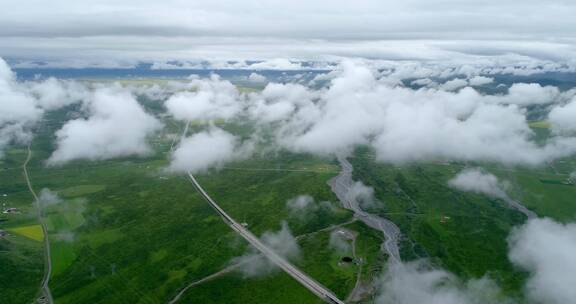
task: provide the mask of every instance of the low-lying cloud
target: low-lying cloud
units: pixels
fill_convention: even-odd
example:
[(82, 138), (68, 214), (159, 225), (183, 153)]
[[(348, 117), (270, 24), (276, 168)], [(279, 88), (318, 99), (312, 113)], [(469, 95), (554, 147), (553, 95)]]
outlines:
[(490, 279), (484, 278), (463, 282), (452, 274), (444, 270), (432, 267), (425, 261), (420, 260), (415, 262), (405, 263), (388, 263), (387, 270), (381, 280), (380, 296), (377, 297), (376, 303), (381, 304), (413, 304), (418, 303), (441, 304), (504, 304), (510, 302), (500, 296), (501, 291)]
[(194, 173), (201, 172), (213, 167), (217, 167), (221, 166), (227, 162), (249, 155), (253, 148), (250, 143), (241, 144), (238, 138), (231, 134), (221, 129), (212, 127), (206, 131), (195, 134), (189, 137), (183, 138), (171, 156), (171, 162), (167, 170), (177, 172), (185, 172), (190, 171)]
[[(508, 237), (509, 247), (509, 259), (516, 266), (528, 272), (528, 276), (524, 289), (522, 303), (559, 304), (576, 303), (576, 255), (572, 254), (576, 251), (576, 224), (572, 223), (566, 224), (559, 223), (549, 219), (535, 219), (529, 219), (526, 224), (515, 228)], [(376, 302), (380, 304), (411, 304), (415, 303), (462, 304), (506, 304), (519, 303), (514, 299), (505, 297), (496, 282), (487, 277), (463, 281), (445, 270), (432, 266), (426, 259), (405, 263), (388, 263), (387, 268), (380, 281), (381, 287)]]
[(354, 202), (358, 202), (363, 209), (373, 207), (376, 201), (374, 193), (374, 188), (366, 185), (361, 181), (355, 181), (347, 192), (348, 200)]
[(48, 188), (44, 188), (40, 191), (39, 198), (40, 203), (44, 206), (55, 205), (60, 203), (63, 202), (62, 198), (59, 196), (57, 192), (53, 191)]
[(0, 58), (0, 152), (0, 157), (2, 157), (4, 148), (12, 142), (25, 143), (29, 142), (32, 136), (30, 129), (43, 115), (43, 111), (36, 104), (34, 98), (21, 89), (17, 82), (14, 75), (5, 61)]
[(165, 103), (168, 112), (176, 119), (185, 121), (202, 120), (229, 119), (238, 114), (241, 109), (241, 104), (239, 101), (239, 94), (237, 88), (228, 81), (222, 80), (216, 75), (212, 75), (209, 79), (203, 79), (193, 78), (187, 86), (192, 91), (179, 92), (170, 97)]
[[(300, 248), (287, 223), (282, 221), (282, 229), (276, 232), (265, 232), (261, 237), (261, 241), (276, 253), (281, 256), (289, 260), (297, 260), (300, 256)], [(245, 278), (263, 277), (270, 274), (278, 270), (278, 267), (252, 247), (250, 247), (250, 251), (241, 257), (235, 258), (232, 262), (241, 264), (239, 270)]]
[(330, 234), (329, 243), (329, 247), (334, 249), (337, 253), (342, 254), (351, 254), (352, 249), (352, 245), (351, 245), (349, 240), (343, 232), (342, 230), (338, 229), (333, 231)]
[(27, 88), (36, 99), (38, 106), (46, 110), (51, 110), (55, 109), (88, 99), (90, 97), (88, 89), (83, 85), (75, 81), (61, 80), (54, 78), (49, 78), (41, 82), (35, 81), (27, 83), (26, 82)]
[(305, 217), (305, 216), (314, 212), (319, 208), (315, 203), (313, 197), (309, 195), (300, 195), (287, 201), (286, 206), (289, 211), (290, 215), (294, 217), (301, 218)]
[(286, 202), (286, 207), (291, 217), (298, 219), (302, 221), (309, 220), (320, 212), (322, 211), (331, 212), (333, 211), (334, 207), (329, 201), (316, 202), (312, 196), (304, 194), (306, 195), (300, 195), (291, 199)]
[(88, 103), (88, 118), (80, 118), (69, 121), (61, 129), (56, 132), (57, 142), (57, 148), (47, 161), (49, 165), (59, 165), (74, 160), (82, 159), (93, 160), (100, 160), (126, 156), (141, 156), (149, 154), (152, 150), (147, 141), (149, 137), (161, 128), (162, 124), (153, 116), (145, 112), (130, 92), (116, 88), (105, 88), (94, 91)]
[(576, 98), (564, 105), (553, 108), (549, 114), (548, 118), (551, 125), (552, 131), (558, 134), (572, 134), (576, 133)]
[(549, 219), (535, 219), (514, 230), (509, 238), (510, 248), (509, 257), (513, 263), (530, 273), (525, 289), (528, 298), (536, 303), (557, 304), (576, 303), (576, 254), (576, 223), (562, 224)]
[[(488, 94), (473, 88), (494, 82), (489, 75), (495, 71), (475, 66), (450, 67), (408, 63), (360, 60), (345, 60), (333, 71), (314, 79), (327, 85), (318, 87), (292, 83), (270, 83), (260, 92), (242, 93), (233, 84), (214, 75), (206, 79), (192, 77), (188, 82), (170, 85), (168, 89), (156, 87), (135, 90), (139, 94), (164, 97), (168, 115), (183, 122), (204, 121), (211, 123), (225, 121), (250, 121), (257, 127), (250, 142), (259, 143), (261, 134), (267, 134), (266, 143), (279, 149), (323, 155), (349, 154), (358, 145), (370, 145), (374, 150), (378, 161), (392, 163), (439, 161), (484, 161), (512, 165), (535, 166), (576, 153), (576, 138), (572, 121), (575, 90), (561, 91), (555, 87), (529, 83), (514, 83), (504, 93)], [(31, 138), (30, 128), (41, 118), (44, 111), (82, 101), (90, 117), (71, 120), (57, 134), (58, 148), (49, 160), (52, 165), (76, 159), (96, 160), (129, 155), (143, 155), (151, 150), (143, 139), (159, 129), (159, 124), (133, 101), (131, 108), (106, 111), (97, 105), (107, 98), (134, 99), (117, 88), (96, 88), (94, 93), (75, 82), (52, 79), (19, 85), (5, 63), (2, 72), (1, 94), (11, 97), (0, 99), (5, 109), (0, 115), (0, 147), (16, 141), (25, 143)], [(535, 106), (542, 107), (544, 117), (548, 111), (553, 134), (544, 141), (538, 141), (527, 120), (529, 108)], [(213, 164), (219, 165), (218, 156), (225, 161), (233, 159), (245, 151), (219, 132), (208, 132), (199, 139), (221, 137), (222, 151), (217, 151)], [(175, 171), (206, 169), (186, 159), (192, 145), (183, 141), (180, 152), (172, 154)], [(403, 86), (402, 79), (413, 79), (426, 85), (418, 89)], [(125, 120), (119, 112), (136, 112)], [(435, 83), (436, 79), (444, 79), (442, 84)], [(112, 128), (122, 122), (123, 128)], [(86, 144), (79, 142), (88, 137)]]
[(413, 89), (390, 83), (387, 78), (377, 78), (374, 72), (364, 65), (352, 62), (344, 62), (339, 75), (332, 79), (328, 88), (309, 95), (311, 99), (293, 105), (293, 113), (277, 131), (277, 142), (283, 147), (293, 151), (323, 154), (349, 153), (355, 145), (366, 144), (373, 146), (380, 161), (397, 163), (436, 160), (490, 161), (513, 165), (538, 165), (554, 159), (571, 155), (576, 152), (576, 138), (569, 136), (553, 136), (542, 146), (533, 140), (535, 135), (528, 125), (524, 106), (536, 103), (553, 103), (565, 97), (556, 88), (527, 84), (514, 84), (506, 95), (483, 95), (469, 86), (454, 92), (431, 88)]
[(458, 190), (472, 192), (486, 195), (491, 197), (503, 199), (507, 198), (506, 189), (508, 185), (507, 183), (501, 181), (495, 176), (478, 168), (474, 168), (470, 169), (466, 169), (461, 172), (452, 179), (448, 181), (448, 185)]

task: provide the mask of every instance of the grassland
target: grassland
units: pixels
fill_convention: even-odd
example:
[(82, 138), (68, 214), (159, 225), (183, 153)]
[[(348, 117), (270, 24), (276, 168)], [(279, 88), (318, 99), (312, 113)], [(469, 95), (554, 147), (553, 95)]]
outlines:
[(548, 129), (550, 128), (550, 123), (547, 121), (532, 121), (534, 122), (530, 122), (529, 125), (531, 128), (535, 128)]
[[(546, 181), (566, 181), (567, 173), (576, 168), (572, 160), (561, 160), (545, 168), (508, 168), (492, 164), (433, 163), (398, 166), (376, 163), (372, 152), (367, 148), (360, 148), (351, 160), (355, 168), (354, 177), (374, 187), (380, 203), (373, 207), (372, 211), (389, 218), (398, 224), (404, 235), (401, 251), (404, 260), (425, 258), (447, 269), (465, 279), (482, 277), (486, 274), (493, 278), (504, 288), (505, 292), (514, 297), (519, 295), (526, 275), (512, 266), (507, 257), (508, 249), (506, 239), (512, 228), (525, 222), (524, 216), (508, 207), (503, 201), (475, 194), (457, 191), (449, 187), (446, 182), (466, 166), (481, 166), (511, 183), (511, 195), (542, 216), (546, 216), (563, 221), (574, 220), (576, 213), (576, 187), (562, 183)], [(558, 172), (559, 164), (563, 164), (563, 172)]]
[(446, 186), (446, 181), (455, 174), (452, 166), (432, 165), (413, 166), (400, 168), (384, 165), (376, 165), (370, 160), (356, 158), (352, 161), (355, 166), (355, 176), (375, 188), (377, 197), (382, 203), (376, 206), (373, 211), (389, 218), (396, 223), (404, 234), (404, 238), (401, 243), (401, 255), (404, 260), (425, 258), (436, 264), (445, 268), (463, 278), (478, 278), (488, 274), (495, 279), (511, 293), (519, 292), (523, 275), (517, 272), (508, 261), (506, 238), (512, 227), (523, 222), (523, 216), (507, 208), (503, 202), (495, 201), (480, 196), (454, 191)]
[[(23, 228), (27, 227), (39, 227), (35, 217), (36, 213), (32, 203), (34, 199), (28, 190), (20, 167), (26, 158), (25, 149), (9, 149), (4, 157), (0, 169), (0, 193), (7, 196), (0, 197), (0, 201), (8, 207), (14, 207), (20, 210), (21, 214), (0, 214), (0, 229), (8, 231), (9, 235), (0, 239), (0, 294), (3, 302), (10, 303), (30, 303), (37, 293), (43, 273), (43, 262), (42, 249), (41, 232), (33, 228)], [(32, 238), (13, 232), (23, 232)]]
[[(44, 207), (51, 243), (53, 269), (50, 285), (57, 303), (165, 303), (187, 284), (204, 278), (229, 266), (233, 258), (245, 253), (248, 245), (232, 232), (194, 190), (184, 175), (168, 175), (163, 172), (172, 141), (169, 136), (182, 132), (183, 124), (165, 119), (166, 130), (151, 139), (156, 153), (147, 158), (126, 158), (94, 162), (77, 161), (61, 167), (46, 167), (44, 163), (54, 148), (54, 132), (61, 127), (72, 106), (61, 111), (51, 112), (39, 127), (32, 146), (33, 156), (29, 166), (31, 180), (36, 189), (48, 188), (58, 193), (63, 202)], [(370, 211), (389, 218), (399, 225), (405, 237), (400, 241), (403, 260), (425, 258), (465, 278), (476, 278), (487, 274), (498, 281), (511, 296), (518, 294), (526, 275), (508, 263), (506, 238), (512, 227), (525, 221), (524, 217), (500, 201), (473, 194), (456, 191), (446, 186), (446, 182), (466, 165), (457, 163), (432, 163), (398, 167), (374, 162), (372, 150), (360, 148), (350, 160), (355, 167), (354, 178), (374, 187), (379, 201)], [(302, 249), (302, 258), (295, 264), (344, 299), (355, 283), (357, 267), (338, 263), (345, 253), (338, 253), (328, 246), (330, 226), (341, 225), (357, 233), (356, 252), (363, 259), (362, 278), (371, 282), (381, 274), (386, 261), (379, 249), (383, 236), (358, 221), (351, 222), (352, 215), (340, 207), (330, 212), (318, 212), (303, 220), (291, 217), (286, 207), (286, 201), (300, 194), (310, 194), (317, 201), (331, 201), (337, 208), (336, 199), (325, 183), (339, 171), (334, 159), (284, 152), (258, 154), (253, 158), (229, 164), (220, 170), (198, 175), (199, 181), (210, 194), (230, 215), (243, 222), (256, 234), (279, 230), (281, 220), (287, 220)], [(0, 292), (9, 303), (29, 303), (37, 291), (43, 269), (41, 243), (15, 231), (24, 229), (30, 237), (36, 226), (35, 211), (20, 167), (27, 155), (22, 147), (13, 147), (1, 161), (0, 176), (3, 182), (0, 193), (6, 193), (9, 204), (22, 210), (22, 215), (1, 216), (0, 228), (14, 232), (8, 238), (0, 240)], [(540, 215), (568, 222), (576, 216), (575, 187), (561, 183), (576, 167), (574, 159), (557, 161), (544, 168), (505, 168), (492, 164), (479, 164), (500, 177), (511, 181), (513, 189), (511, 194)], [(320, 303), (318, 299), (281, 271), (264, 278), (246, 279), (234, 271), (192, 288), (181, 298), (184, 303)], [(248, 122), (221, 122), (221, 127), (244, 138), (254, 131)], [(159, 102), (140, 98), (147, 111), (157, 113), (163, 110)], [(191, 124), (190, 133), (206, 128), (202, 122)], [(545, 138), (548, 130), (540, 127), (539, 136)]]
[(39, 225), (29, 225), (31, 226), (26, 226), (11, 228), (7, 231), (12, 232), (28, 238), (35, 241), (41, 242), (44, 238), (41, 226)]
[[(165, 303), (187, 284), (227, 267), (233, 258), (246, 253), (247, 247), (198, 195), (184, 176), (167, 175), (161, 171), (167, 164), (167, 152), (172, 142), (166, 135), (180, 132), (182, 125), (167, 120), (165, 132), (152, 139), (157, 154), (147, 159), (129, 158), (96, 162), (79, 161), (60, 167), (46, 167), (43, 163), (53, 149), (53, 133), (64, 123), (63, 112), (53, 112), (39, 129), (42, 133), (37, 136), (32, 145), (33, 157), (29, 165), (30, 178), (36, 190), (47, 188), (58, 193), (63, 202), (43, 208), (51, 242), (53, 270), (50, 284), (56, 303), (126, 303), (137, 299), (138, 303)], [(289, 217), (286, 201), (300, 194), (310, 194), (318, 201), (336, 201), (326, 183), (338, 170), (332, 160), (292, 153), (274, 153), (231, 164), (230, 168), (203, 174), (198, 177), (205, 188), (234, 217), (249, 224), (249, 228), (256, 234), (280, 229), (280, 221), (287, 219), (295, 235), (304, 235), (351, 220), (351, 214), (342, 208), (330, 213), (320, 213), (306, 221)], [(249, 302), (256, 298), (264, 303), (283, 294), (281, 303), (314, 302), (316, 298), (286, 275), (279, 273), (264, 279), (246, 280), (235, 272), (223, 278), (243, 284), (218, 285), (215, 290), (224, 302)], [(337, 269), (335, 252), (326, 248), (328, 236), (327, 232), (302, 239), (301, 244), (304, 257), (297, 265), (343, 297), (354, 285), (355, 271)], [(22, 216), (9, 219), (9, 225), (17, 227), (35, 224), (34, 209), (23, 180), (18, 180), (3, 189), (11, 197), (22, 196)], [(34, 283), (23, 284), (20, 294), (11, 297), (12, 303), (28, 303), (36, 291), (42, 274), (41, 248), (35, 248), (35, 264)], [(21, 175), (20, 165), (26, 155), (14, 152), (4, 159), (4, 174), (11, 177)], [(250, 127), (237, 123), (223, 126), (241, 136), (251, 133)], [(185, 299), (199, 300), (202, 287), (186, 293)], [(191, 126), (191, 132), (206, 126), (198, 124)], [(4, 274), (0, 274), (2, 281), (9, 278)], [(151, 105), (149, 111), (158, 110)], [(259, 170), (272, 167), (276, 170)]]
[(60, 195), (67, 198), (72, 197), (84, 196), (87, 195), (98, 192), (102, 191), (107, 187), (104, 185), (79, 185), (77, 186), (73, 186), (59, 191), (59, 195)]

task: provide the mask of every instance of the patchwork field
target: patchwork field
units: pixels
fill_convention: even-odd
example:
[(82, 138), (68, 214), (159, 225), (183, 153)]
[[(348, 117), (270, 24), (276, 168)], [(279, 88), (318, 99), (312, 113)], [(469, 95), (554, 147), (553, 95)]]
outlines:
[(8, 231), (12, 232), (19, 235), (23, 236), (35, 241), (41, 242), (44, 238), (43, 232), (41, 226), (39, 225), (33, 225), (29, 226), (17, 227), (8, 229)]

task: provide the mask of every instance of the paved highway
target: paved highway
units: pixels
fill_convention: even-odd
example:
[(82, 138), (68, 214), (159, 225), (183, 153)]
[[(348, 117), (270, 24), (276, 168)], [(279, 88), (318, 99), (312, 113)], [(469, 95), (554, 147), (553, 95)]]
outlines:
[(219, 214), (230, 227), (245, 239), (271, 261), (309, 290), (323, 300), (328, 303), (344, 304), (344, 302), (340, 300), (329, 290), (311, 278), (279, 255), (269, 248), (247, 229), (232, 218), (206, 193), (192, 174), (188, 172), (191, 182), (204, 198)]
[(51, 304), (54, 302), (52, 296), (49, 286), (49, 282), (51, 274), (52, 267), (51, 260), (51, 256), (50, 245), (48, 235), (48, 230), (46, 224), (44, 220), (42, 206), (40, 201), (38, 197), (33, 189), (29, 176), (27, 168), (28, 163), (31, 160), (32, 152), (29, 144), (27, 150), (27, 157), (22, 167), (25, 179), (29, 190), (34, 198), (37, 210), (37, 219), (42, 228), (43, 236), (45, 267), (44, 275), (41, 284), (41, 296), (36, 302), (42, 303), (46, 303)]

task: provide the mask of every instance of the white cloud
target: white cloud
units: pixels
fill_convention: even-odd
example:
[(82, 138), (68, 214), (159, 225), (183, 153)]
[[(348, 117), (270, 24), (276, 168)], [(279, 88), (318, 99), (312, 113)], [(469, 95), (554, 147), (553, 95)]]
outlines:
[(194, 92), (183, 92), (177, 93), (172, 96), (166, 101), (165, 105), (169, 112), (175, 119), (188, 121), (195, 120), (203, 120), (228, 119), (236, 115), (241, 109), (241, 104), (238, 100), (239, 96), (238, 92), (235, 86), (228, 81), (222, 80), (216, 75), (212, 75), (210, 79), (192, 79), (189, 86)]
[(509, 258), (515, 264), (530, 272), (530, 276), (525, 289), (528, 297), (536, 303), (559, 304), (576, 303), (576, 256), (576, 224), (561, 224), (548, 219), (533, 219), (523, 226), (515, 230), (509, 238), (510, 248)]
[[(529, 272), (529, 276), (524, 287), (524, 296), (527, 303), (552, 304), (559, 304), (576, 303), (576, 255), (572, 254), (576, 251), (576, 223), (562, 224), (549, 219), (530, 219), (527, 223), (514, 229), (508, 238), (509, 246), (509, 258), (512, 263)], [(387, 268), (381, 280), (381, 287), (376, 302), (380, 304), (410, 304), (414, 303), (463, 304), (497, 304), (516, 303), (516, 301), (503, 296), (501, 289), (491, 280), (487, 277), (471, 280), (464, 282), (445, 270), (431, 266), (427, 261), (419, 260), (414, 262), (404, 263), (388, 263)]]
[(430, 87), (436, 87), (438, 84), (429, 78), (420, 78), (422, 79), (418, 79), (411, 82), (411, 85), (423, 86)]
[(309, 106), (301, 108), (295, 115), (290, 123), (284, 126), (278, 137), (284, 146), (293, 150), (324, 154), (329, 154), (351, 149), (355, 145), (368, 142), (367, 136), (374, 133), (378, 127), (379, 120), (378, 116), (382, 113), (382, 109), (378, 107), (378, 101), (373, 98), (372, 89), (378, 84), (368, 68), (358, 68), (351, 62), (346, 62), (343, 66), (342, 76), (332, 80), (332, 84), (329, 90), (320, 95), (320, 101)]
[(290, 216), (299, 220), (303, 221), (310, 220), (313, 216), (318, 216), (318, 212), (333, 212), (335, 208), (330, 201), (324, 201), (316, 202), (312, 196), (308, 195), (299, 195), (291, 199), (286, 202), (286, 207), (288, 210)]
[(40, 203), (45, 206), (58, 204), (62, 202), (63, 201), (59, 196), (57, 192), (51, 191), (51, 190), (47, 188), (43, 188), (40, 192), (39, 199)]
[(492, 281), (487, 278), (472, 280), (466, 283), (462, 282), (452, 274), (440, 269), (431, 268), (425, 261), (417, 261), (409, 263), (388, 263), (388, 267), (381, 281), (380, 296), (377, 297), (376, 303), (381, 304), (413, 304), (418, 303), (441, 304), (498, 304), (511, 303), (506, 299), (501, 297), (499, 288)]
[(43, 81), (34, 81), (27, 84), (32, 95), (36, 97), (37, 103), (41, 108), (49, 110), (56, 109), (89, 98), (89, 93), (86, 87), (74, 81), (66, 81), (53, 78), (49, 78)]
[(448, 184), (455, 189), (482, 194), (492, 197), (503, 199), (507, 198), (506, 190), (507, 184), (500, 181), (497, 177), (478, 168), (471, 169), (466, 169), (461, 172), (452, 179), (448, 181)]
[(48, 160), (48, 164), (57, 165), (73, 160), (79, 159), (98, 160), (134, 155), (140, 156), (150, 153), (151, 149), (147, 142), (147, 138), (162, 127), (161, 123), (151, 115), (146, 113), (130, 93), (119, 89), (109, 88), (104, 88), (95, 91), (88, 104), (90, 116), (86, 119), (82, 118), (69, 121), (61, 129), (56, 132), (57, 142), (57, 148)]
[[(282, 227), (280, 231), (276, 232), (265, 232), (261, 237), (261, 241), (276, 253), (281, 256), (289, 260), (297, 260), (300, 256), (300, 248), (296, 240), (286, 222), (282, 222)], [(241, 263), (239, 270), (243, 275), (243, 276), (248, 278), (265, 276), (270, 274), (277, 270), (277, 266), (268, 259), (262, 255), (252, 247), (250, 247), (250, 251), (243, 256), (233, 259), (233, 263)]]
[(450, 80), (441, 85), (440, 88), (447, 91), (454, 91), (464, 87), (468, 85), (468, 81), (464, 79), (459, 78), (455, 78), (457, 79)]
[(257, 83), (263, 83), (267, 81), (267, 78), (261, 74), (255, 73), (254, 72), (250, 74), (248, 78), (249, 81)]
[(355, 181), (349, 189), (347, 193), (348, 198), (350, 201), (354, 201), (358, 202), (362, 208), (367, 208), (373, 206), (376, 200), (374, 194), (374, 188), (367, 186), (361, 181)]
[(260, 122), (269, 123), (289, 119), (297, 109), (304, 109), (312, 111), (314, 110), (311, 99), (316, 95), (303, 85), (289, 83), (287, 84), (269, 83), (260, 94), (249, 94), (249, 106), (248, 110), (250, 117)]
[(576, 132), (576, 97), (573, 100), (565, 105), (554, 107), (549, 114), (548, 118), (551, 125), (552, 129), (555, 133), (572, 133)]
[[(443, 60), (476, 57), (479, 61), (491, 56), (505, 57), (510, 54), (568, 60), (574, 57), (574, 42), (576, 23), (571, 17), (575, 7), (574, 3), (565, 0), (533, 1), (503, 1), (490, 0), (474, 3), (450, 0), (438, 1), (409, 0), (401, 3), (366, 0), (352, 2), (320, 0), (314, 2), (299, 0), (288, 3), (284, 1), (269, 1), (264, 5), (258, 1), (249, 1), (239, 4), (223, 1), (198, 0), (193, 3), (173, 0), (160, 1), (142, 0), (136, 8), (127, 1), (94, 0), (89, 3), (71, 5), (68, 0), (54, 0), (48, 8), (40, 0), (29, 0), (24, 4), (15, 0), (5, 0), (5, 5), (12, 9), (0, 12), (0, 47), (2, 55), (20, 58), (82, 58), (86, 60), (117, 58), (124, 60), (139, 58), (153, 58), (157, 59), (222, 57), (252, 59), (263, 58), (270, 59), (275, 66), (292, 66), (281, 57), (360, 56), (374, 58), (400, 59), (431, 58)], [(531, 16), (529, 21), (518, 22), (518, 16)], [(152, 36), (156, 44), (149, 43)]]
[(287, 201), (286, 206), (289, 211), (290, 215), (296, 217), (300, 218), (304, 217), (308, 214), (315, 212), (318, 208), (314, 201), (314, 198), (309, 195), (300, 195)]
[(183, 139), (171, 156), (171, 161), (168, 170), (178, 172), (183, 172), (190, 171), (194, 173), (201, 172), (213, 167), (217, 167), (221, 166), (225, 163), (242, 157), (249, 154), (252, 148), (249, 143), (241, 145), (238, 139), (233, 135), (218, 128), (213, 127), (207, 131), (198, 133)]
[[(371, 70), (363, 64), (344, 62), (339, 76), (333, 78), (328, 89), (318, 91), (314, 101), (304, 98), (306, 105), (297, 108), (292, 116), (277, 132), (277, 141), (284, 147), (295, 151), (328, 154), (348, 153), (357, 144), (369, 144), (375, 148), (378, 160), (388, 162), (426, 161), (433, 159), (492, 161), (509, 164), (537, 165), (549, 160), (570, 155), (576, 153), (576, 137), (552, 137), (543, 147), (532, 140), (534, 134), (527, 123), (525, 110), (516, 104), (551, 102), (557, 94), (557, 88), (528, 85), (514, 85), (508, 95), (483, 95), (469, 87), (453, 92), (426, 88), (415, 90), (391, 84), (385, 79), (377, 79)], [(526, 99), (528, 92), (536, 93), (530, 100)]]
[(342, 254), (350, 254), (351, 252), (352, 247), (347, 237), (346, 236), (344, 231), (339, 229), (336, 229), (330, 233), (329, 243), (329, 247), (335, 249), (337, 253)]
[(271, 59), (256, 63), (250, 65), (250, 68), (256, 70), (294, 70), (301, 69), (302, 65), (298, 62), (293, 62), (285, 58), (277, 58), (275, 59)]
[(4, 60), (0, 57), (0, 152), (0, 157), (2, 157), (4, 148), (12, 142), (27, 143), (31, 138), (31, 134), (29, 129), (42, 117), (43, 111), (37, 107), (34, 98), (19, 86), (16, 81), (14, 75)]
[(503, 96), (501, 102), (505, 103), (523, 105), (542, 104), (553, 103), (555, 99), (559, 97), (560, 92), (556, 87), (548, 86), (542, 87), (541, 85), (534, 83), (514, 83), (509, 89), (508, 95)]
[(489, 77), (479, 76), (474, 76), (473, 78), (469, 79), (469, 84), (472, 86), (482, 86), (488, 84), (493, 83), (494, 79)]

